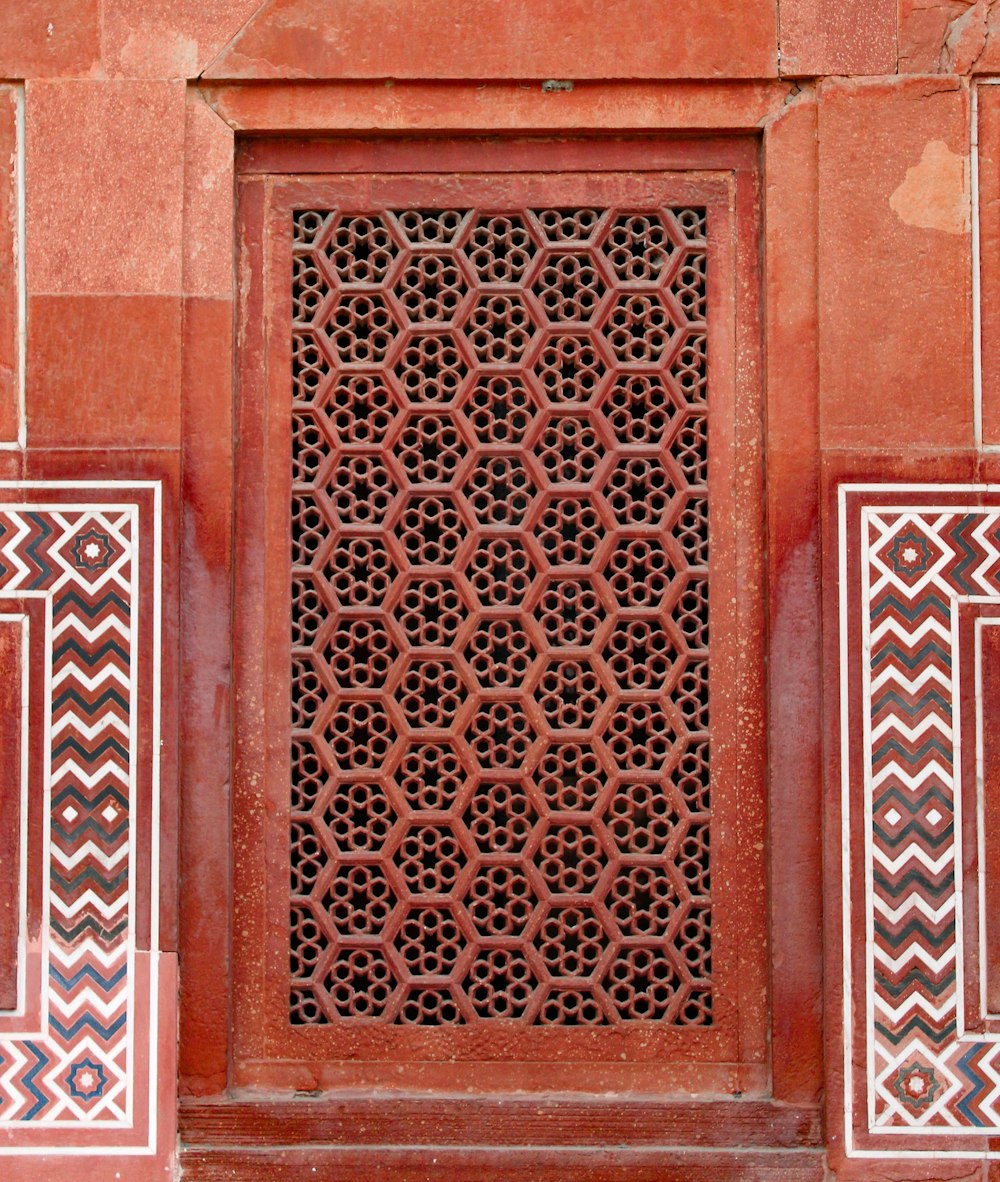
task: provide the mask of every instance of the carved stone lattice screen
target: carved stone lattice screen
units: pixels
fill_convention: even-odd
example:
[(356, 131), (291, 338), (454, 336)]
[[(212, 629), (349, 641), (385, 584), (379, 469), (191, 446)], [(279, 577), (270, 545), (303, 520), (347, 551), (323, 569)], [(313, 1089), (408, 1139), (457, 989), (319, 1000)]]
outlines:
[(708, 557), (704, 210), (646, 210), (540, 209), (517, 216), (487, 211), (300, 212), (295, 218), (294, 335), (291, 1016), (295, 1024), (357, 1018), (429, 1025), (515, 1017), (531, 1023), (592, 1024), (638, 1019), (700, 1024), (712, 1021), (707, 561)]
[[(262, 570), (262, 599), (245, 592), (241, 685), (259, 669), (263, 714), (240, 729), (246, 810), (237, 814), (237, 868), (263, 856), (267, 923), (249, 903), (261, 878), (239, 878), (237, 1007), (264, 1020), (241, 1024), (245, 1081), (301, 1079), (258, 1066), (279, 1059), (319, 1064), (351, 1061), (654, 1059), (673, 1049), (681, 1060), (736, 1063), (744, 904), (760, 922), (759, 842), (739, 845), (739, 781), (756, 809), (757, 746), (739, 743), (759, 719), (759, 603), (741, 607), (760, 560), (753, 414), (735, 422), (732, 224), (718, 188), (659, 173), (639, 188), (627, 173), (581, 178), (465, 177), (449, 182), (400, 177), (289, 184), (267, 216), (268, 255), (261, 295), (268, 336), (266, 401), (249, 402), (243, 428), (245, 464), (259, 454), (267, 480), (262, 538), (248, 485), (244, 570)], [(733, 525), (740, 470), (746, 483), (747, 547), (742, 554)], [(259, 814), (253, 767), (262, 768), (267, 810)], [(748, 435), (747, 464), (732, 463), (738, 433)], [(376, 1078), (359, 1066), (328, 1078)], [(728, 1066), (712, 1086), (740, 1087)]]

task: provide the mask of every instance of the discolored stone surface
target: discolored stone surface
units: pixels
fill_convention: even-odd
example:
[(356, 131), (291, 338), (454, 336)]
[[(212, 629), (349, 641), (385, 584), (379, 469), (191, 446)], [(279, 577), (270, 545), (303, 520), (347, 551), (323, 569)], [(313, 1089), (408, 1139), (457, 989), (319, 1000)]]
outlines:
[(821, 440), (825, 447), (957, 447), (972, 443), (971, 207), (968, 153), (968, 94), (956, 82), (831, 80), (819, 91), (819, 261)]

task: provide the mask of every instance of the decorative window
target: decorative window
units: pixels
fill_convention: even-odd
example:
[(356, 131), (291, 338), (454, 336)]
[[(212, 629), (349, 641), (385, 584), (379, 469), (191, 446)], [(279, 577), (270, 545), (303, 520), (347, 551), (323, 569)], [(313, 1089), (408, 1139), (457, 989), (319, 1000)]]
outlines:
[(413, 1085), (479, 1087), (475, 1062), (494, 1060), (498, 1087), (581, 1087), (574, 1063), (599, 1062), (607, 1086), (632, 1086), (640, 1063), (652, 1086), (740, 1090), (757, 1077), (732, 1063), (766, 1066), (760, 417), (753, 370), (754, 296), (738, 314), (736, 290), (753, 291), (748, 231), (736, 231), (727, 176), (588, 171), (584, 173), (353, 174), (288, 180), (269, 189), (248, 178), (240, 212), (248, 245), (237, 541), (234, 1081), (273, 1086), (368, 1086), (404, 1064)]

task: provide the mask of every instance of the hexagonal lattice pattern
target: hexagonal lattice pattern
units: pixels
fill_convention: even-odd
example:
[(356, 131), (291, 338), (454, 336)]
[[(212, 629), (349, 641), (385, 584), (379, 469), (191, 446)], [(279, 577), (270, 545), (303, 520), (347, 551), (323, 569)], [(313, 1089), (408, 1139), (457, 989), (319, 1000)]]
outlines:
[(431, 335), (415, 334), (406, 341), (395, 367), (394, 373), (407, 399), (414, 403), (429, 402), (447, 402), (455, 397), (468, 371), (467, 365), (454, 337), (448, 334)]
[(348, 454), (340, 457), (331, 474), (326, 490), (333, 508), (343, 524), (377, 524), (383, 519), (393, 499), (394, 491), (392, 476), (380, 458), (366, 455)]
[(415, 659), (406, 667), (396, 692), (396, 697), (411, 730), (448, 728), (454, 720), (465, 692), (465, 686), (452, 661), (447, 658)]
[(384, 687), (389, 670), (396, 655), (395, 645), (381, 619), (348, 618), (340, 621), (331, 634), (323, 650), (323, 658), (339, 688), (346, 690), (359, 687), (379, 690)]
[(550, 336), (542, 348), (535, 371), (547, 398), (554, 404), (583, 402), (592, 397), (600, 386), (606, 370), (606, 362), (595, 338), (589, 334), (575, 334)]
[(461, 304), (467, 286), (461, 269), (451, 257), (435, 254), (415, 254), (406, 264), (395, 285), (395, 293), (409, 321), (416, 323), (427, 321), (447, 322), (452, 320)]
[(407, 562), (414, 567), (437, 567), (447, 565), (454, 560), (466, 532), (466, 528), (454, 499), (446, 495), (434, 495), (422, 497), (414, 497), (407, 502), (397, 522), (395, 532)]
[(521, 685), (535, 655), (531, 641), (524, 628), (517, 619), (505, 618), (482, 619), (470, 638), (465, 651), (465, 656), (480, 686), (488, 688), (517, 688)]
[(487, 455), (480, 458), (467, 479), (465, 493), (479, 524), (485, 526), (518, 526), (523, 521), (534, 491), (530, 477), (520, 456)]
[(374, 364), (383, 361), (394, 337), (397, 325), (382, 296), (363, 294), (344, 296), (332, 310), (326, 325), (328, 339), (337, 358), (343, 364)]
[(605, 687), (587, 658), (555, 659), (549, 661), (542, 671), (535, 695), (551, 731), (586, 729), (592, 727), (605, 695)]
[(465, 771), (461, 756), (450, 742), (434, 743), (413, 740), (408, 744), (396, 772), (394, 780), (408, 810), (448, 811), (452, 808), (465, 784)]
[(574, 321), (589, 321), (595, 313), (606, 290), (605, 284), (593, 261), (587, 254), (553, 254), (547, 258), (533, 286), (534, 293), (544, 309), (547, 319), (553, 322)]
[(383, 219), (377, 215), (353, 216), (333, 216), (332, 225), (328, 228), (324, 245), (320, 248), (341, 283), (379, 283), (384, 279), (398, 251), (398, 246)]
[(396, 444), (395, 452), (410, 482), (415, 485), (428, 484), (448, 484), (454, 476), (465, 451), (465, 443), (456, 425), (449, 417), (438, 414), (417, 414), (408, 418)]
[(289, 1021), (296, 1026), (352, 1021), (441, 1027), (504, 1020), (535, 1026), (706, 1025), (712, 1023), (708, 632), (708, 459), (704, 210), (548, 209), (305, 211), (296, 214), (292, 272), (291, 814)]
[(453, 642), (469, 610), (462, 593), (454, 577), (446, 574), (426, 576), (411, 574), (402, 586), (399, 597), (393, 609), (393, 615), (402, 628), (410, 645), (414, 647), (445, 648)]
[(464, 410), (475, 434), (477, 443), (519, 445), (532, 420), (535, 404), (532, 394), (521, 377), (507, 374), (483, 375), (470, 391), (464, 405)]
[(547, 644), (552, 648), (571, 647), (585, 647), (592, 643), (606, 615), (606, 608), (592, 580), (584, 575), (571, 578), (555, 578), (540, 588), (540, 594), (535, 607), (535, 616), (544, 633)]
[(584, 417), (576, 415), (547, 416), (542, 434), (536, 442), (535, 451), (544, 468), (547, 480), (553, 484), (590, 483), (605, 452), (597, 424)]
[(388, 386), (376, 375), (360, 373), (343, 373), (329, 388), (321, 404), (340, 444), (380, 444), (386, 435), (397, 407), (396, 398)]
[(534, 327), (531, 315), (520, 296), (505, 293), (484, 295), (476, 303), (465, 326), (466, 335), (477, 361), (481, 364), (515, 364), (521, 359), (530, 340)]

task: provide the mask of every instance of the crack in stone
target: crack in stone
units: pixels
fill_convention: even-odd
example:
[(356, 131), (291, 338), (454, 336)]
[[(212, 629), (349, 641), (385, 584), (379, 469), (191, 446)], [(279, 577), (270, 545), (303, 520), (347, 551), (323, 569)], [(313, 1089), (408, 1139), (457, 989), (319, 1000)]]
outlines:
[[(975, 0), (957, 15), (947, 20), (944, 30), (938, 57), (938, 69), (944, 73), (968, 74), (974, 71), (988, 48), (993, 31), (992, 24), (996, 0)], [(950, 3), (947, 8), (954, 9)]]
[(984, 37), (978, 52), (968, 68), (970, 73), (974, 70), (988, 49), (993, 30), (992, 21), (994, 10), (997, 0), (987, 0), (987, 5), (985, 19)]

